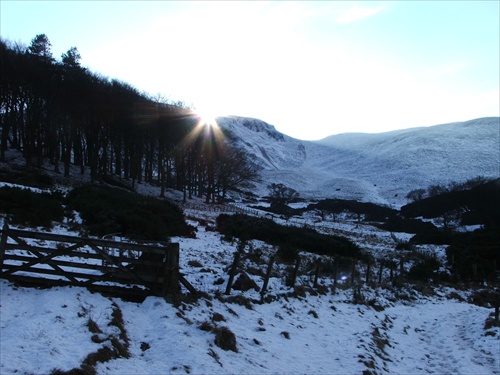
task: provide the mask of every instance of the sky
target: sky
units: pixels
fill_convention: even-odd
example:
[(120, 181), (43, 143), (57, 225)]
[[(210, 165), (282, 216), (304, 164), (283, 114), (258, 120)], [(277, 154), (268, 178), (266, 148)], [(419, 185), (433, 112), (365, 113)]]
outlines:
[(419, 126), (427, 126), (491, 116), (500, 116), (500, 1), (215, 1), (40, 1), (0, 0), (0, 35), (3, 39), (28, 45), (37, 34), (45, 33), (51, 42), (53, 55), (57, 59), (72, 46), (77, 47), (82, 57), (81, 64), (93, 72), (129, 83), (140, 91), (172, 101), (181, 101), (193, 107), (204, 116), (235, 115), (258, 118), (275, 126), (278, 131), (302, 140), (316, 140), (335, 134), (350, 132), (374, 133)]

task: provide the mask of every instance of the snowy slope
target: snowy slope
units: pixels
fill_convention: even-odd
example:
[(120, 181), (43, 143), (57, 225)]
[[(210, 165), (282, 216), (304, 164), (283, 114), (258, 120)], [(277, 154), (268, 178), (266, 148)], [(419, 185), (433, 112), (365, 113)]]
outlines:
[[(362, 285), (361, 291), (366, 301), (375, 301), (377, 308), (372, 304), (355, 302), (353, 286), (340, 280), (335, 294), (331, 288), (334, 280), (326, 274), (320, 277), (319, 284), (328, 291), (323, 294), (307, 293), (303, 296), (291, 296), (293, 290), (285, 285), (284, 271), (291, 266), (276, 261), (269, 283), (267, 296), (274, 298), (273, 302), (259, 303), (259, 292), (252, 289), (246, 292), (232, 291), (229, 297), (224, 295), (230, 265), (239, 243), (225, 241), (222, 235), (213, 230), (218, 213), (185, 208), (185, 215), (197, 229), (196, 238), (172, 238), (180, 244), (180, 267), (187, 280), (199, 291), (205, 293), (196, 301), (185, 300), (176, 307), (157, 297), (149, 297), (142, 303), (127, 302), (117, 298), (110, 298), (75, 287), (40, 289), (20, 287), (0, 279), (0, 374), (49, 374), (55, 370), (68, 371), (119, 343), (126, 347), (129, 356), (119, 356), (95, 365), (96, 374), (427, 374), (500, 374), (500, 327), (485, 328), (485, 322), (494, 310), (466, 302), (472, 291), (436, 285), (425, 285), (426, 293), (404, 287)], [(304, 142), (283, 135), (262, 121), (233, 118), (219, 124), (231, 130), (244, 146), (262, 161), (267, 182), (282, 182), (300, 191), (302, 195), (335, 196), (393, 203), (393, 195), (409, 186), (408, 180), (423, 183), (461, 178), (459, 172), (471, 173), (470, 177), (498, 172), (498, 119), (482, 119), (469, 122), (374, 135), (344, 135), (317, 142)], [(403, 233), (393, 234), (358, 222), (326, 222), (322, 230), (347, 237), (377, 258), (395, 255), (395, 237), (407, 241), (412, 236)], [(217, 328), (226, 327), (235, 334), (237, 352), (223, 350), (215, 344), (215, 333), (202, 328), (204, 324)], [(248, 273), (260, 288), (263, 284), (263, 273), (270, 257), (277, 249), (254, 239), (248, 246), (261, 251), (261, 272)], [(318, 257), (312, 254), (301, 254), (305, 259), (296, 285), (312, 291), (312, 283), (306, 267)], [(460, 152), (474, 160), (460, 159), (464, 166), (440, 176), (441, 164), (453, 162), (452, 157), (460, 158)], [(444, 245), (416, 245), (416, 250), (431, 251), (441, 260), (444, 256)], [(415, 177), (400, 169), (420, 166), (428, 171)], [(116, 310), (123, 315), (123, 329), (113, 323)], [(305, 216), (296, 222), (297, 226), (312, 225), (311, 217)], [(71, 234), (68, 227), (61, 225), (54, 229), (55, 233)], [(448, 152), (439, 153), (446, 141), (438, 142), (435, 138), (447, 138)], [(101, 332), (93, 334), (90, 322), (94, 322)], [(420, 150), (425, 150), (423, 160), (415, 160)], [(407, 152), (411, 145), (416, 145), (415, 153)], [(254, 269), (258, 263), (247, 263)]]
[[(206, 294), (196, 301), (187, 301), (175, 306), (158, 297), (149, 297), (142, 303), (129, 302), (116, 298), (110, 298), (76, 287), (41, 289), (19, 287), (0, 279), (0, 374), (50, 374), (55, 368), (65, 372), (76, 368), (93, 355), (120, 342), (127, 347), (128, 357), (120, 356), (95, 365), (98, 374), (358, 374), (365, 373), (388, 374), (500, 374), (499, 327), (484, 329), (484, 324), (493, 309), (469, 304), (462, 300), (469, 293), (437, 286), (434, 295), (424, 295), (402, 289), (397, 292), (402, 295), (411, 293), (414, 297), (405, 299), (396, 298), (390, 287), (362, 288), (365, 299), (377, 301), (378, 309), (364, 303), (353, 303), (353, 287), (341, 284), (335, 293), (294, 297), (285, 295), (290, 291), (280, 276), (271, 276), (268, 292), (277, 298), (269, 303), (258, 303), (259, 293), (253, 290), (245, 292), (233, 291), (231, 296), (240, 297), (232, 302), (223, 295), (225, 284), (214, 284), (220, 277), (227, 281), (227, 269), (237, 244), (224, 241), (219, 233), (207, 229), (205, 222), (213, 223), (216, 213), (204, 218), (203, 224), (191, 221), (197, 228), (197, 238), (174, 238), (181, 246), (181, 270), (192, 285)], [(224, 350), (216, 345), (214, 333), (202, 328), (203, 324), (215, 327), (226, 327), (235, 334), (237, 352)], [(253, 246), (262, 250), (266, 261), (274, 249), (258, 241), (252, 241)], [(123, 329), (114, 323), (113, 314), (118, 309), (123, 317)], [(310, 278), (304, 274), (297, 283), (306, 287), (311, 285)], [(392, 251), (394, 246), (381, 240), (381, 251)], [(319, 283), (329, 288), (333, 280), (322, 276)], [(260, 288), (263, 277), (251, 275)], [(367, 240), (376, 234), (388, 235), (378, 232), (366, 232)], [(190, 217), (201, 215), (193, 211), (188, 211)], [(364, 229), (356, 228), (357, 235), (364, 234)], [(90, 321), (96, 323), (91, 333)], [(202, 266), (193, 266), (195, 260)], [(283, 263), (274, 267), (287, 267)]]
[[(405, 306), (399, 304), (380, 313), (366, 306), (358, 306), (340, 301), (338, 297), (322, 296), (284, 300), (272, 304), (256, 305), (250, 310), (240, 305), (202, 299), (194, 304), (184, 304), (178, 308), (157, 297), (149, 297), (142, 303), (131, 303), (116, 299), (112, 301), (98, 294), (92, 294), (82, 288), (56, 288), (44, 290), (14, 288), (4, 280), (0, 280), (2, 297), (0, 372), (4, 374), (48, 374), (55, 369), (66, 371), (77, 368), (89, 354), (97, 351), (109, 343), (94, 343), (87, 327), (88, 320), (92, 319), (103, 332), (102, 338), (118, 336), (115, 327), (110, 326), (113, 303), (121, 309), (128, 337), (130, 357), (113, 359), (96, 365), (97, 374), (318, 374), (359, 374), (371, 370), (379, 374), (499, 374), (498, 337), (484, 336), (482, 325), (488, 313), (487, 309), (455, 301), (435, 299)], [(214, 335), (199, 328), (202, 323), (210, 321), (216, 313), (226, 319), (219, 324), (227, 327), (236, 334), (238, 352), (220, 350), (214, 343)]]
[(302, 197), (354, 199), (397, 206), (406, 203), (405, 195), (415, 188), (425, 188), (432, 184), (462, 181), (479, 176), (495, 178), (500, 177), (500, 118), (484, 118), (464, 122), (409, 129), (376, 134), (349, 133), (332, 136), (315, 142), (297, 140), (277, 132), (274, 127), (259, 120), (235, 117), (217, 119), (221, 127), (229, 130), (239, 139), (239, 143), (255, 156), (264, 165), (263, 178), (264, 182), (260, 187), (263, 194), (267, 192), (264, 185), (274, 182), (282, 183), (300, 192)]

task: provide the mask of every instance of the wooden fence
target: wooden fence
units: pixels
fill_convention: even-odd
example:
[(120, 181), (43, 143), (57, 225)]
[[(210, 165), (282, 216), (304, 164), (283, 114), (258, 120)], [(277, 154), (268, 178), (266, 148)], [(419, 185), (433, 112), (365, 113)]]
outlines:
[(29, 285), (70, 285), (86, 287), (92, 290), (114, 294), (167, 296), (179, 294), (180, 282), (192, 293), (197, 292), (179, 272), (179, 243), (171, 243), (156, 246), (113, 241), (98, 239), (12, 229), (6, 223), (1, 231), (0, 254), (0, 277)]

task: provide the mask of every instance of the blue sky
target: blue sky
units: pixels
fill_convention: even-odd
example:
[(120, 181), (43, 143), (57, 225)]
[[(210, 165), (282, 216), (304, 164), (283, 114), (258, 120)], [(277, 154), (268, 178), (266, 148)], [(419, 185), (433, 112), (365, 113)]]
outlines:
[(378, 132), (500, 115), (500, 48), (500, 1), (282, 1), (274, 2), (254, 1), (186, 2), (163, 1), (23, 1), (0, 0), (0, 34), (2, 38), (27, 45), (36, 34), (45, 33), (52, 43), (55, 58), (76, 45), (82, 56), (82, 64), (94, 72), (130, 83), (139, 90), (192, 104), (206, 116), (233, 114), (258, 118), (274, 125), (281, 132), (300, 139), (318, 139), (334, 134), (348, 132)]

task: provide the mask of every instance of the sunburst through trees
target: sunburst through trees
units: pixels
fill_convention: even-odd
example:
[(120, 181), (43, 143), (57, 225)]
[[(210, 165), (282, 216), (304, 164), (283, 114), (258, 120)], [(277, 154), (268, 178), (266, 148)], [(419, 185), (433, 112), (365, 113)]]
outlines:
[(132, 189), (140, 182), (161, 186), (160, 196), (164, 196), (167, 188), (184, 191), (184, 197), (205, 196), (208, 203), (224, 200), (229, 190), (239, 188), (257, 178), (258, 170), (249, 156), (235, 146), (219, 127), (212, 116), (202, 118), (180, 102), (167, 102), (140, 92), (129, 84), (90, 72), (79, 64), (81, 57), (76, 47), (72, 47), (59, 61), (52, 57), (50, 41), (45, 34), (35, 36), (29, 48), (0, 39), (0, 122), (1, 128), (0, 159), (4, 159), (8, 148), (20, 150), (25, 158), (27, 169), (49, 161), (58, 173), (62, 162), (64, 178), (76, 173), (89, 174), (92, 181), (106, 180), (131, 181)]

